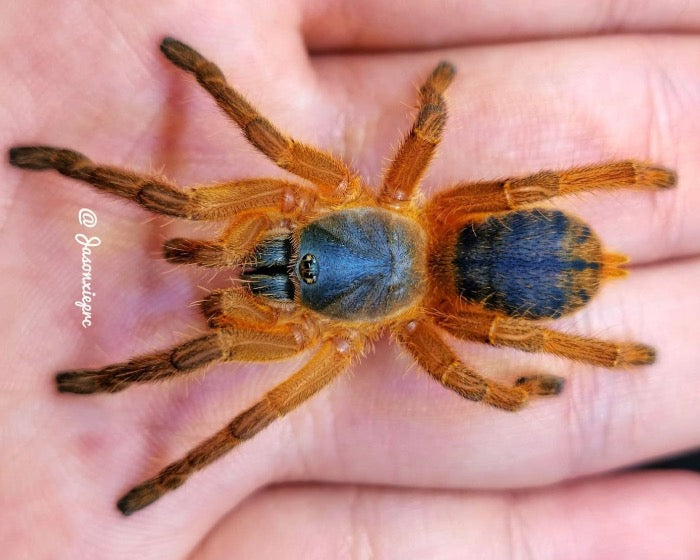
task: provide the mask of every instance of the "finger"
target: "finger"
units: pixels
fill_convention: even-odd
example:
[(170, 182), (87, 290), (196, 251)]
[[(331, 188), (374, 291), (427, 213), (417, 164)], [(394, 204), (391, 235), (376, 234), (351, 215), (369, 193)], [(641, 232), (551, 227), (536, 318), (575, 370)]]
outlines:
[[(640, 190), (600, 191), (555, 199), (552, 204), (580, 215), (593, 225), (607, 247), (628, 254), (635, 263), (692, 255), (700, 251), (700, 222), (695, 218), (700, 207), (700, 189), (695, 188), (695, 177), (700, 176), (700, 128), (700, 112), (695, 85), (700, 82), (700, 41), (696, 38), (649, 38), (617, 37), (537, 43), (463, 49), (439, 55), (453, 61), (458, 72), (447, 94), (448, 117), (444, 137), (421, 188), (427, 196), (461, 181), (487, 180), (627, 158), (645, 159), (677, 170), (679, 178), (677, 189), (653, 192)], [(371, 177), (377, 176), (400, 136), (396, 129), (410, 126), (404, 105), (411, 103), (416, 92), (410, 89), (431, 66), (433, 55), (358, 59), (339, 65), (334, 58), (319, 61), (316, 68), (329, 89), (328, 99), (342, 99), (335, 111), (357, 116), (346, 135), (346, 157)], [(358, 72), (373, 86), (371, 97), (355, 93)]]
[(192, 554), (192, 560), (203, 560), (228, 556), (244, 558), (379, 558), (392, 559), (477, 557), (485, 560), (535, 557), (542, 560), (566, 558), (613, 558), (621, 560), (688, 559), (700, 556), (700, 538), (696, 529), (700, 521), (700, 475), (644, 473), (589, 481), (537, 491), (510, 494), (395, 490), (361, 487), (330, 487), (304, 486), (269, 489), (253, 496), (223, 520)]
[(431, 48), (499, 41), (515, 42), (536, 38), (626, 32), (689, 32), (697, 30), (700, 23), (700, 9), (697, 4), (676, 0), (663, 3), (651, 3), (640, 0), (612, 4), (603, 0), (573, 4), (564, 4), (551, 0), (540, 0), (526, 3), (503, 0), (488, 3), (458, 2), (436, 4), (427, 0), (412, 3), (409, 11), (402, 4), (386, 0), (378, 2), (370, 0), (355, 2), (348, 0), (321, 1), (309, 0), (303, 3), (303, 27), (307, 41), (312, 50)]

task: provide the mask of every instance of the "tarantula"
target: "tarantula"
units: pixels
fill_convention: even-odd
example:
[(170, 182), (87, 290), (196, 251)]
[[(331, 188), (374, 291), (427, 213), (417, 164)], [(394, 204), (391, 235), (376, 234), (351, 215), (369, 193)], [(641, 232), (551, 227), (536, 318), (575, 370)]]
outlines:
[(78, 369), (57, 374), (58, 391), (84, 394), (121, 391), (131, 385), (179, 376), (219, 362), (283, 360), (314, 346), (309, 362), (208, 439), (121, 498), (117, 507), (128, 516), (184, 483), (188, 477), (303, 403), (349, 367), (371, 340), (388, 330), (430, 376), (465, 398), (508, 410), (520, 409), (532, 395), (559, 394), (564, 380), (552, 375), (521, 377), (511, 386), (488, 380), (467, 367), (442, 339), (441, 330), (462, 339), (534, 352), (545, 352), (594, 365), (616, 368), (653, 363), (656, 352), (646, 344), (613, 342), (561, 333), (542, 326), (538, 320), (554, 319), (585, 306), (605, 279), (624, 275), (625, 256), (605, 251), (587, 223), (560, 211), (533, 207), (534, 203), (564, 194), (603, 188), (642, 187), (660, 189), (675, 186), (676, 175), (668, 169), (628, 160), (494, 181), (459, 183), (422, 204), (417, 196), (418, 185), (440, 141), (447, 115), (444, 94), (456, 71), (448, 61), (439, 63), (420, 87), (418, 114), (385, 174), (378, 197), (348, 166), (332, 155), (282, 134), (227, 82), (217, 66), (180, 41), (166, 37), (159, 47), (171, 63), (192, 74), (243, 132), (250, 143), (280, 167), (306, 180), (305, 184), (268, 178), (240, 180), (183, 190), (163, 178), (96, 164), (77, 151), (43, 146), (16, 147), (9, 150), (12, 165), (33, 170), (51, 169), (137, 203), (151, 212), (193, 220), (228, 220), (218, 240), (171, 239), (164, 243), (164, 258), (173, 263), (191, 263), (208, 267), (240, 267), (242, 281), (229, 288), (214, 291), (200, 304), (211, 330), (173, 348), (95, 370)]

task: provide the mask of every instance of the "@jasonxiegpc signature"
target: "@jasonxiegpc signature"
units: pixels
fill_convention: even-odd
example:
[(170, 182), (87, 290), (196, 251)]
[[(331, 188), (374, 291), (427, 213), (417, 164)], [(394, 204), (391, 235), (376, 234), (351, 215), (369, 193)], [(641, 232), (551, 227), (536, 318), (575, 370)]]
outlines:
[[(83, 317), (82, 324), (83, 328), (89, 328), (92, 324), (92, 303), (95, 293), (92, 289), (92, 248), (99, 246), (101, 242), (100, 238), (96, 236), (89, 237), (83, 233), (77, 233), (74, 237), (76, 241), (81, 247), (81, 268), (82, 272), (81, 281), (81, 292), (82, 296), (80, 300), (75, 301), (75, 305), (81, 309)], [(81, 208), (78, 213), (78, 220), (81, 225), (87, 228), (93, 228), (97, 223), (97, 217), (94, 211), (87, 208)]]

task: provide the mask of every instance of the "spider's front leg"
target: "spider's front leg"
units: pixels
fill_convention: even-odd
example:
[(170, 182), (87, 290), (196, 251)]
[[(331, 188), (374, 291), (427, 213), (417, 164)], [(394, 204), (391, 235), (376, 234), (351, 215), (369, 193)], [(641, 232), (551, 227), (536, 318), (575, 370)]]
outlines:
[(613, 368), (625, 368), (633, 366), (652, 364), (655, 360), (655, 350), (649, 346), (641, 343), (608, 341), (564, 333), (550, 329), (531, 321), (509, 317), (484, 311), (462, 311), (456, 314), (450, 313), (437, 319), (437, 324), (456, 337), (498, 346), (509, 347), (528, 352), (544, 352), (592, 365)]
[(134, 488), (118, 501), (117, 506), (126, 516), (152, 503), (166, 493), (182, 485), (189, 476), (217, 459), (244, 441), (252, 437), (275, 420), (285, 415), (315, 394), (332, 381), (349, 366), (353, 359), (361, 353), (363, 344), (359, 336), (346, 336), (338, 335), (330, 338), (323, 343), (306, 365), (286, 380), (265, 394), (261, 400), (237, 416), (218, 432), (194, 448), (181, 459), (171, 464), (154, 477)]
[(281, 132), (238, 92), (228, 84), (221, 70), (213, 63), (205, 58), (193, 48), (173, 38), (165, 38), (160, 45), (161, 51), (173, 64), (194, 75), (201, 86), (209, 92), (219, 106), (240, 128), (250, 143), (280, 167), (314, 183), (319, 188), (319, 196), (329, 204), (336, 204), (354, 199), (361, 193), (360, 178), (337, 158), (326, 152), (292, 139)]
[(435, 327), (427, 320), (413, 320), (401, 326), (397, 333), (398, 339), (411, 353), (419, 364), (434, 378), (451, 390), (470, 400), (483, 402), (492, 406), (512, 411), (517, 410), (527, 403), (531, 395), (554, 395), (559, 393), (563, 386), (563, 379), (550, 375), (522, 377), (516, 382), (516, 386), (507, 386), (485, 378), (474, 372), (461, 362), (449, 346), (443, 341)]

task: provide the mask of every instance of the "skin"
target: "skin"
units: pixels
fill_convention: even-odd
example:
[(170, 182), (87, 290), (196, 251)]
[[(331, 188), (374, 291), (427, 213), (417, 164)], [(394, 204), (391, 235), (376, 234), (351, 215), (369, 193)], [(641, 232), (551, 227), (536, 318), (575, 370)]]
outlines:
[[(227, 274), (169, 265), (159, 258), (161, 242), (174, 236), (206, 237), (217, 229), (160, 218), (58, 175), (0, 167), (0, 237), (4, 350), (0, 356), (0, 537), (6, 557), (51, 558), (465, 558), (700, 558), (700, 478), (692, 473), (611, 471), (700, 445), (696, 321), (700, 313), (700, 188), (700, 71), (700, 2), (588, 2), (572, 7), (556, 1), (422, 4), (397, 11), (395, 2), (287, 1), (277, 8), (212, 3), (201, 13), (189, 1), (151, 7), (129, 2), (5, 3), (0, 20), (0, 146), (42, 143), (75, 148), (97, 161), (164, 173), (184, 186), (238, 177), (284, 175), (253, 151), (193, 80), (164, 60), (156, 47), (165, 33), (184, 40), (220, 65), (230, 80), (282, 129), (342, 156), (376, 184), (415, 103), (415, 87), (439, 59), (450, 59), (459, 71), (448, 93), (449, 118), (444, 141), (422, 187), (427, 196), (459, 180), (489, 178), (627, 157), (651, 160), (679, 171), (676, 191), (593, 193), (555, 203), (589, 221), (610, 248), (631, 256), (631, 277), (609, 283), (586, 309), (557, 323), (563, 329), (605, 337), (644, 341), (659, 349), (657, 364), (640, 370), (610, 372), (560, 360), (462, 343), (454, 346), (474, 369), (502, 381), (538, 371), (566, 376), (568, 383), (561, 397), (538, 400), (516, 415), (465, 401), (434, 383), (387, 339), (340, 381), (149, 508), (125, 519), (113, 506), (118, 497), (213, 432), (294, 369), (301, 360), (266, 366), (227, 364), (190, 379), (90, 397), (56, 394), (53, 377), (59, 369), (101, 366), (171, 345), (204, 329), (203, 320), (191, 303), (207, 293), (200, 287), (226, 286)], [(82, 232), (102, 239), (92, 254), (95, 296), (92, 327), (80, 326), (80, 248), (73, 236)], [(76, 221), (79, 208), (94, 210), (98, 224), (90, 231)]]

